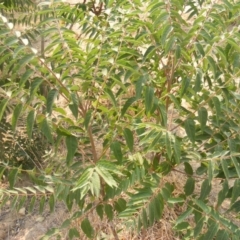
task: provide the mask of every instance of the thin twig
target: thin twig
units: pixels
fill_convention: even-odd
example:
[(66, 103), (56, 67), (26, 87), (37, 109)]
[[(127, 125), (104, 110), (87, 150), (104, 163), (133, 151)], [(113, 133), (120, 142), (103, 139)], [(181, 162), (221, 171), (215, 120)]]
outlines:
[(116, 231), (115, 226), (114, 226), (112, 221), (110, 221), (109, 224), (112, 231), (113, 235), (114, 236), (115, 240), (119, 240), (119, 238)]

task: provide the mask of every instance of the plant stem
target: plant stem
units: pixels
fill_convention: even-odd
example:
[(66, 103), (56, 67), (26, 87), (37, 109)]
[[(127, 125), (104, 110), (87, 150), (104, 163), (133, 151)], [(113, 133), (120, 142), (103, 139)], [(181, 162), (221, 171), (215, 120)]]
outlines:
[(119, 238), (115, 229), (115, 228), (113, 224), (111, 220), (110, 225), (110, 227), (111, 229), (115, 240), (119, 240)]

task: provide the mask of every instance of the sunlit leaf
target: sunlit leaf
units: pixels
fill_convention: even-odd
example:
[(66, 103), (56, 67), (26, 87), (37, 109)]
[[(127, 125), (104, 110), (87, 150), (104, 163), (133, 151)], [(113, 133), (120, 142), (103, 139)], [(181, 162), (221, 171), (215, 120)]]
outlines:
[(110, 171), (108, 171), (104, 168), (100, 166), (99, 166), (95, 168), (97, 172), (104, 180), (110, 187), (117, 187), (117, 183), (109, 172)]
[(92, 175), (91, 179), (92, 185), (92, 194), (97, 197), (99, 196), (101, 188), (100, 180), (99, 176), (95, 171)]

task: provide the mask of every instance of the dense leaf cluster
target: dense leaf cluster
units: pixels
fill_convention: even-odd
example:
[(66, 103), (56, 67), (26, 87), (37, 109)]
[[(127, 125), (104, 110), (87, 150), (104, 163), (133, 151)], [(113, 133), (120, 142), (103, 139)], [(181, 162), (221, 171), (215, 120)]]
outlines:
[[(27, 172), (35, 182), (35, 187), (16, 188), (1, 190), (1, 201), (3, 206), (10, 198), (14, 207), (22, 206), (29, 194), (33, 195), (30, 206), (31, 210), (40, 194), (40, 212), (48, 201), (52, 212), (56, 201), (63, 200), (70, 211), (75, 204), (80, 209), (63, 223), (62, 227), (48, 232), (45, 238), (59, 234), (63, 228), (69, 227), (69, 237), (80, 237), (83, 233), (90, 238), (96, 238), (102, 233), (95, 230), (89, 218), (90, 214), (96, 213), (101, 221), (106, 218), (112, 223), (116, 219), (125, 221), (126, 225), (140, 231), (151, 226), (164, 216), (164, 208), (180, 208), (181, 210), (173, 226), (175, 233), (187, 239), (239, 239), (240, 232), (235, 220), (239, 217), (240, 175), (239, 103), (240, 51), (239, 16), (240, 4), (234, 1), (190, 1), (178, 0), (118, 1), (104, 1), (104, 8), (98, 16), (82, 7), (70, 5), (59, 1), (40, 4), (33, 13), (37, 16), (34, 27), (46, 41), (40, 49), (31, 44), (26, 36), (15, 30), (13, 25), (3, 13), (0, 17), (0, 62), (1, 76), (9, 81), (1, 86), (7, 97), (0, 102), (0, 116), (1, 118), (11, 98), (19, 102), (13, 110), (12, 127), (16, 128), (19, 117), (23, 114), (27, 115), (26, 130), (31, 139), (35, 123), (54, 148), (58, 157), (48, 162), (41, 171), (32, 170)], [(12, 187), (21, 172), (21, 168), (11, 168), (9, 176), (9, 181)], [(81, 220), (81, 230), (69, 226), (75, 219)], [(170, 177), (176, 174), (183, 183), (179, 190), (179, 182), (173, 183)], [(116, 238), (118, 226), (113, 226), (113, 234)], [(216, 182), (220, 182), (221, 190), (215, 189)], [(223, 203), (228, 204), (226, 209), (222, 208)], [(228, 219), (230, 212), (233, 218)]]

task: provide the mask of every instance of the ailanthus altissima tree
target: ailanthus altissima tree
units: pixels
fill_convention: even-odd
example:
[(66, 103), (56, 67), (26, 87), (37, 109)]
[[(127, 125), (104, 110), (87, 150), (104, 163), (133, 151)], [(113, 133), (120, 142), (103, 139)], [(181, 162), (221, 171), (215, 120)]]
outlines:
[[(66, 155), (46, 162), (40, 167), (28, 170), (17, 167), (1, 160), (1, 175), (6, 174), (9, 180), (9, 189), (1, 190), (1, 206), (10, 200), (13, 206), (19, 209), (31, 193), (30, 211), (35, 204), (40, 204), (40, 212), (48, 202), (52, 212), (57, 201), (63, 201), (70, 211), (75, 204), (80, 209), (64, 222), (62, 228), (70, 226), (72, 221), (78, 219), (81, 223), (81, 229), (69, 228), (69, 237), (81, 237), (83, 233), (89, 238), (97, 239), (100, 233), (94, 229), (88, 216), (95, 212), (100, 221), (106, 217), (112, 224), (113, 235), (117, 239), (118, 226), (113, 224), (114, 219), (123, 219), (127, 226), (139, 231), (146, 229), (161, 219), (165, 208), (179, 208), (178, 216), (172, 226), (177, 236), (186, 239), (239, 239), (240, 233), (237, 223), (239, 216), (240, 174), (239, 103), (240, 47), (239, 20), (240, 4), (236, 1), (190, 1), (176, 0), (118, 1), (108, 0), (96, 2), (87, 1), (74, 5), (57, 1), (47, 1), (35, 6), (31, 23), (40, 35), (46, 39), (44, 53), (38, 52), (21, 31), (16, 31), (7, 11), (10, 6), (1, 5), (0, 32), (0, 60), (1, 78), (6, 80), (0, 86), (4, 96), (0, 104), (0, 120), (13, 99), (16, 103), (8, 119), (14, 132), (20, 117), (25, 117), (27, 135), (31, 139), (36, 125), (58, 155), (60, 149), (66, 148)], [(35, 183), (34, 187), (16, 188), (14, 183), (23, 172), (30, 175)], [(180, 191), (170, 176), (176, 174), (184, 182)], [(45, 238), (59, 233), (60, 229), (54, 229), (46, 234)], [(220, 183), (220, 190), (215, 189), (216, 182)], [(216, 197), (216, 202), (211, 200), (213, 193)], [(42, 86), (46, 87), (47, 91), (42, 92)], [(227, 208), (222, 208), (223, 202)]]

